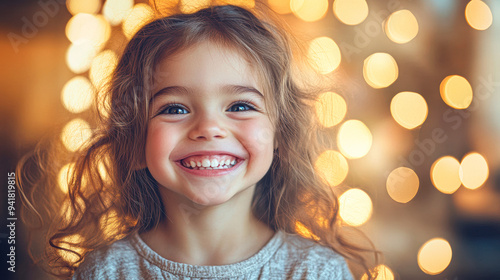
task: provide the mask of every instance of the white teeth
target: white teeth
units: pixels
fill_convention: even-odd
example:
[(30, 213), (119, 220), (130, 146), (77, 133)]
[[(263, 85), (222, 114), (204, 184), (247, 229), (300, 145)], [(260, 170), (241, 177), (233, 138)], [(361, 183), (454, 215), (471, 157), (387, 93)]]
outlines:
[(184, 161), (182, 161), (182, 165), (188, 168), (195, 169), (203, 170), (208, 169), (225, 169), (233, 167), (236, 163), (237, 161), (236, 159), (230, 160), (231, 159), (221, 160), (220, 162), (216, 159), (212, 159), (211, 161), (208, 159), (203, 159), (202, 162), (196, 162), (192, 160), (188, 162)]

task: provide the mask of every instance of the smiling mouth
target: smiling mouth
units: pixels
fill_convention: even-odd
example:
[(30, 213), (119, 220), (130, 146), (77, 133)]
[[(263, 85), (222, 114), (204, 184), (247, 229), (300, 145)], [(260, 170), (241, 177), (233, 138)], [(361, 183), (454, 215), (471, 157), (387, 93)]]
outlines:
[(189, 157), (180, 161), (180, 164), (185, 167), (192, 170), (207, 170), (228, 169), (234, 167), (240, 160), (232, 156), (225, 155), (223, 156), (201, 156)]

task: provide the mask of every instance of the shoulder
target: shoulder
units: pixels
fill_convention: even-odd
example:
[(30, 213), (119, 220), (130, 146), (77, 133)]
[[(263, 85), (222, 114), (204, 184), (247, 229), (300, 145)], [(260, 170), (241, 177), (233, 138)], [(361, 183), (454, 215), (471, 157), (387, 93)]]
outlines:
[(282, 233), (283, 243), (276, 253), (274, 258), (279, 266), (283, 266), (284, 271), (287, 275), (287, 279), (353, 279), (350, 271), (344, 258), (332, 249), (318, 244), (310, 240), (297, 235)]
[(84, 260), (75, 272), (72, 279), (106, 279), (115, 278), (117, 279), (127, 271), (132, 270), (139, 262), (140, 256), (131, 244), (131, 237), (129, 237), (119, 240), (107, 246), (92, 251), (85, 256)]

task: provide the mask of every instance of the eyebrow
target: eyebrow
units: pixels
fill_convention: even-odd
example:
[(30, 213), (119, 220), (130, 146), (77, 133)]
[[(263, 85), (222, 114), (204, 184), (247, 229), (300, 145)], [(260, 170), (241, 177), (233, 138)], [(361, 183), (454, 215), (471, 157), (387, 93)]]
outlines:
[[(222, 92), (236, 94), (240, 94), (250, 92), (248, 93), (253, 93), (260, 98), (264, 99), (263, 95), (260, 91), (255, 88), (251, 86), (233, 85), (224, 85), (220, 87)], [(156, 97), (164, 95), (180, 95), (187, 94), (191, 92), (188, 88), (180, 86), (170, 86), (161, 89), (154, 94), (150, 101), (151, 104)]]

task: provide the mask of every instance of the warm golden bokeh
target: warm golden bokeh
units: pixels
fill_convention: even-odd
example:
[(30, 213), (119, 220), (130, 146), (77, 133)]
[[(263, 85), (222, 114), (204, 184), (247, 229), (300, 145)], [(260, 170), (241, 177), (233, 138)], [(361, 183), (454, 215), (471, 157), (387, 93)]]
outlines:
[(125, 36), (129, 39), (141, 28), (146, 24), (153, 20), (154, 16), (154, 12), (152, 8), (148, 5), (143, 3), (139, 3), (134, 6), (130, 13), (123, 22), (122, 27), (123, 32)]
[(359, 226), (367, 222), (371, 216), (372, 212), (372, 202), (370, 198), (367, 193), (360, 189), (353, 188), (355, 189), (350, 189), (343, 193), (339, 198), (339, 212), (340, 216), (344, 222), (352, 226)]
[(102, 14), (103, 12), (104, 17), (108, 20), (110, 24), (114, 26), (120, 24), (128, 15), (132, 9), (134, 5), (134, 0), (106, 0), (104, 4)]
[(62, 103), (67, 110), (72, 113), (80, 113), (90, 108), (92, 104), (94, 97), (95, 91), (90, 81), (86, 77), (80, 76), (75, 76), (64, 85), (61, 96)]
[(233, 5), (241, 7), (248, 9), (251, 9), (255, 7), (255, 0), (216, 0), (215, 3), (217, 5)]
[(409, 42), (417, 36), (419, 28), (418, 23), (416, 18), (411, 11), (407, 10), (400, 10), (393, 13), (389, 16), (385, 22), (384, 30), (389, 39), (394, 42), (399, 44), (403, 44)]
[(337, 143), (342, 154), (348, 158), (352, 159), (359, 158), (363, 157), (369, 152), (372, 145), (372, 135), (370, 131), (366, 125), (362, 122), (358, 120), (348, 120), (342, 124), (339, 130), (337, 137)]
[(394, 83), (397, 79), (399, 70), (397, 64), (395, 60), (390, 54), (384, 53), (374, 53), (368, 57), (364, 60), (363, 71), (363, 76), (366, 82), (372, 87), (378, 89), (387, 87)]
[(296, 221), (295, 225), (295, 229), (298, 234), (305, 238), (319, 240), (319, 238), (315, 235), (306, 227), (300, 222), (298, 221)]
[(209, 6), (210, 4), (210, 0), (180, 0), (179, 3), (179, 7), (181, 12), (187, 14), (189, 14), (194, 13), (199, 10)]
[(327, 150), (322, 153), (317, 159), (315, 163), (315, 168), (319, 174), (323, 178), (332, 186), (336, 186), (340, 184), (344, 181), (347, 176), (348, 172), (348, 164), (346, 159), (337, 151), (331, 150)]
[(457, 75), (450, 75), (443, 80), (440, 85), (440, 93), (443, 100), (446, 104), (453, 108), (458, 109), (466, 109), (471, 104), (473, 97), (473, 91), (471, 86), (467, 79), (461, 76)]
[(323, 74), (327, 74), (335, 70), (339, 65), (341, 61), (341, 55), (340, 50), (338, 46), (332, 38), (326, 37), (319, 37), (314, 39), (309, 43), (308, 54), (308, 58), (311, 64), (319, 73)]
[(427, 104), (425, 100), (420, 94), (413, 92), (401, 92), (394, 96), (391, 102), (390, 108), (391, 114), (394, 119), (398, 124), (407, 129), (413, 129), (423, 124), (427, 117), (428, 111)]
[(414, 198), (418, 191), (419, 187), (419, 179), (416, 173), (412, 169), (405, 167), (400, 167), (393, 170), (389, 175), (387, 179), (386, 186), (387, 191), (390, 197), (395, 201), (401, 203), (406, 203), (410, 201)]
[(92, 133), (92, 132), (88, 123), (82, 119), (76, 118), (67, 123), (62, 130), (61, 135), (61, 139), (63, 144), (69, 151), (73, 152), (77, 150), (88, 141)]
[(473, 152), (468, 154), (463, 158), (459, 169), (459, 173), (460, 179), (465, 188), (472, 189), (476, 189), (482, 186), (488, 178), (489, 174), (489, 170), (487, 161), (481, 154)]
[(75, 15), (79, 13), (84, 13), (93, 14), (98, 13), (101, 7), (101, 0), (86, 0), (84, 1), (80, 0), (67, 0), (66, 2), (66, 6), (69, 12), (73, 15)]
[(493, 19), (492, 13), (489, 7), (485, 2), (478, 0), (471, 0), (467, 5), (465, 11), (465, 16), (466, 20), (473, 29), (480, 30), (486, 30), (492, 25)]
[(85, 72), (89, 70), (92, 61), (99, 51), (99, 48), (94, 45), (90, 43), (83, 44), (71, 44), (67, 51), (66, 56), (66, 63), (68, 67), (72, 72), (76, 74), (80, 74)]
[(115, 52), (111, 50), (105, 50), (97, 55), (93, 60), (90, 67), (89, 74), (90, 80), (96, 89), (101, 90), (104, 86), (110, 82), (111, 75), (113, 70), (115, 69), (118, 62), (118, 58)]
[[(374, 275), (378, 275), (373, 279), (376, 280), (395, 280), (394, 275), (390, 268), (385, 265), (382, 264), (377, 266), (371, 270), (373, 271), (372, 274)], [(362, 276), (361, 280), (367, 280), (369, 279), (367, 274), (366, 273)]]
[(304, 21), (308, 22), (312, 22), (317, 21), (321, 19), (325, 16), (328, 9), (328, 0), (290, 0), (290, 8), (294, 15)]
[(344, 99), (339, 94), (331, 92), (326, 92), (321, 94), (315, 106), (317, 115), (321, 124), (325, 127), (331, 127), (336, 125), (340, 123), (344, 118), (346, 114), (347, 110), (347, 105)]
[(104, 46), (110, 37), (111, 33), (111, 27), (108, 21), (101, 15), (96, 15), (80, 13), (71, 18), (68, 22), (65, 30), (67, 38), (74, 44), (89, 44), (97, 48)]
[(58, 174), (58, 181), (59, 187), (62, 192), (66, 194), (68, 193), (68, 185), (69, 181), (68, 180), (73, 172), (75, 163), (68, 163), (61, 168)]
[[(75, 234), (63, 238), (62, 241), (57, 244), (59, 246), (63, 248), (70, 249), (80, 254), (81, 254), (85, 251), (79, 246), (83, 241), (83, 237), (79, 234)], [(58, 250), (58, 253), (61, 257), (62, 258), (68, 262), (75, 262), (77, 261), (79, 257), (74, 253), (72, 253), (68, 251), (62, 250)]]
[(435, 238), (428, 241), (423, 245), (421, 247), (418, 253), (418, 264), (422, 271), (430, 275), (435, 275), (440, 273), (446, 269), (450, 263), (452, 258), (452, 249), (449, 243), (445, 239), (439, 238)]
[(459, 173), (460, 164), (456, 158), (449, 156), (445, 156), (440, 158), (434, 162), (431, 168), (431, 179), (433, 184), (437, 189), (443, 193), (448, 194), (452, 194), (461, 186), (461, 182), (460, 178)]
[(290, 6), (290, 0), (268, 0), (268, 3), (271, 8), (276, 12), (279, 14), (288, 14), (292, 12)]
[(367, 17), (369, 12), (368, 3), (364, 0), (335, 0), (333, 3), (333, 11), (335, 16), (343, 23), (349, 25), (356, 25), (362, 23)]

